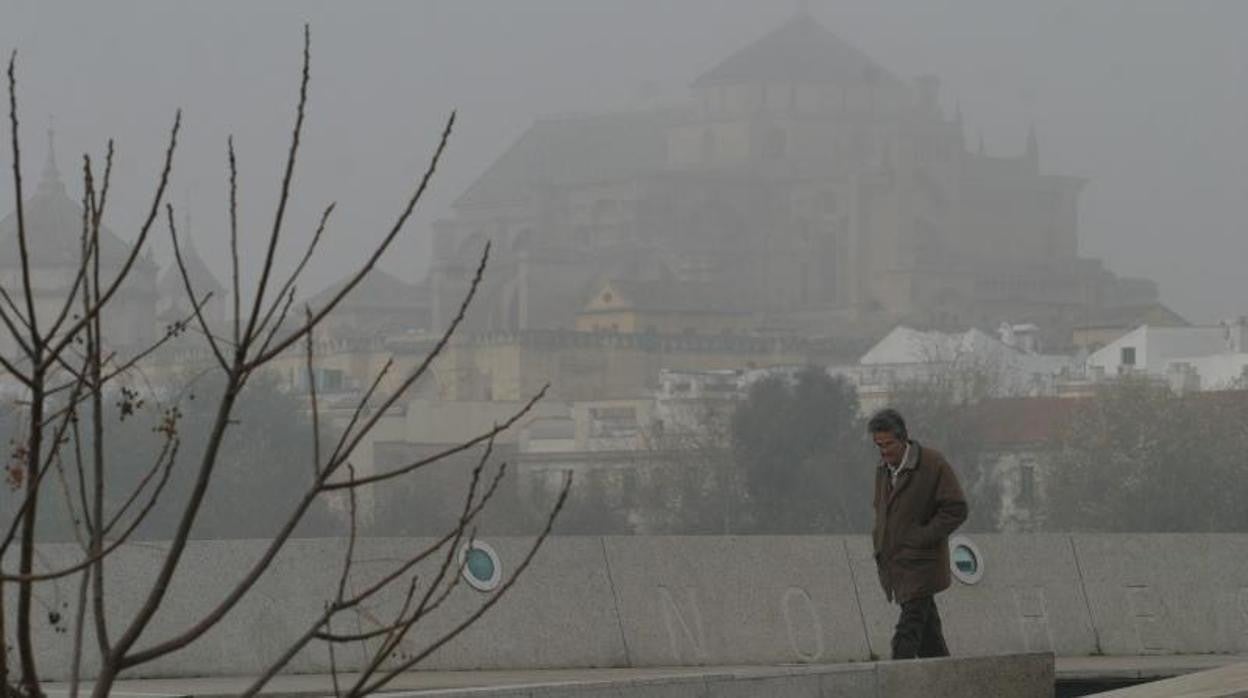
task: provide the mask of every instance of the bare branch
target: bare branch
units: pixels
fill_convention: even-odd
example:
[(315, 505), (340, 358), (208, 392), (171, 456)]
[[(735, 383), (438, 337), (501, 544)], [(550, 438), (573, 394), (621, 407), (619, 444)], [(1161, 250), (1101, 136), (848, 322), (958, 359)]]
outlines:
[[(161, 471), (162, 462), (169, 456), (168, 464), (162, 477), (162, 481), (168, 477), (168, 472), (173, 464), (171, 449), (176, 453), (176, 439), (173, 435), (174, 425), (170, 422), (159, 428), (164, 432), (166, 439), (161, 451), (152, 466), (132, 489), (131, 493), (110, 519), (102, 528), (101, 536), (107, 536), (142, 493), (155, 475)], [(179, 415), (173, 414), (167, 414), (165, 420), (176, 420)]]
[[(66, 329), (65, 333), (49, 351), (50, 356), (58, 356), (83, 327), (97, 316), (125, 281), (138, 258), (151, 228), (158, 214), (172, 169), (172, 163), (181, 123), (181, 109), (176, 112), (159, 181), (150, 210), (128, 255), (117, 275), (104, 291), (95, 295), (92, 307)], [(55, 359), (43, 358), (43, 367)]]
[[(28, 357), (34, 353), (28, 338), (24, 337), (17, 327), (18, 321), (26, 329), (28, 333), (32, 331), (29, 323), (18, 308), (11, 296), (4, 287), (0, 285), (0, 298), (4, 303), (0, 305), (0, 318), (9, 330), (16, 341), (22, 353)], [(10, 310), (5, 310), (5, 304)], [(17, 323), (12, 319), (17, 317)]]
[(311, 331), (322, 319), (335, 309), (338, 305), (363, 279), (372, 270), (402, 229), (415, 207), (422, 197), (435, 171), (448, 142), (455, 120), (455, 112), (452, 112), (446, 123), (440, 142), (416, 190), (409, 199), (404, 209), (386, 236), (352, 278), (321, 308), (317, 309), (316, 314), (310, 322), (294, 331), (279, 343), (249, 361), (249, 367), (263, 365), (298, 341), (304, 333)]
[(390, 407), (398, 401), (411, 386), (425, 374), (431, 364), (444, 350), (466, 315), (467, 309), (479, 289), (490, 254), (490, 245), (487, 243), (469, 288), (462, 301), (456, 315), (444, 330), (442, 336), (421, 362), (382, 403), (360, 430), (351, 437), (351, 430), (383, 376), (389, 369), (393, 362), (389, 360), (378, 375), (368, 393), (358, 405), (346, 430), (344, 430), (326, 468), (327, 472), (332, 472), (345, 456), (351, 453), (361, 440), (376, 424)]
[[(308, 629), (299, 639), (287, 646), (282, 655), (274, 661), (264, 673), (256, 679), (242, 695), (251, 696), (259, 692), (286, 664), (327, 626), (334, 615), (341, 611), (356, 607), (390, 585), (394, 581), (404, 575), (415, 566), (440, 550), (449, 542), (462, 533), (463, 523), (424, 549), (418, 552), (398, 567), (362, 591), (354, 594), (350, 599), (340, 599), (327, 605), (323, 615), (310, 624)], [(471, 521), (482, 511), (496, 491), (505, 471), (505, 463), (486, 492), (463, 520)], [(467, 495), (467, 502), (474, 500), (477, 478), (473, 477)]]
[(15, 211), (23, 287), (26, 305), (26, 320), (31, 330), (32, 361), (38, 363), (41, 344), (39, 340), (38, 325), (33, 293), (27, 235), (27, 231), (25, 223), (19, 139), (19, 121), (17, 113), (15, 65), (17, 53), (15, 49), (11, 54), (8, 70), (12, 159), (12, 167), (14, 179)]
[[(428, 607), (432, 596), (445, 577), (465, 531), (475, 516), (473, 505), (475, 493), (480, 481), (481, 474), (493, 450), (494, 441), (491, 437), (471, 473), (470, 482), (459, 519), (451, 534), (451, 542), (441, 564), (416, 610), (408, 620), (403, 619), (408, 604), (406, 600), (404, 605), (381, 647), (377, 650), (367, 666), (357, 679), (352, 691), (359, 689), (377, 671), (381, 664), (398, 646), (411, 628), (422, 616)], [(496, 476), (487, 495), (491, 496), (506, 469), (503, 464)], [(470, 539), (470, 544), (475, 535), (475, 530)], [(434, 605), (440, 605), (441, 598)], [(460, 579), (457, 573), (455, 580)]]
[(110, 185), (114, 151), (112, 138), (108, 142), (104, 179), (98, 202), (97, 202), (90, 156), (84, 154), (84, 171), (83, 240), (81, 261), (73, 282), (58, 317), (45, 336), (45, 343), (49, 343), (55, 337), (74, 306), (74, 301), (85, 278), (90, 259), (99, 253), (100, 225)]
[(199, 325), (215, 357), (224, 371), (229, 372), (230, 366), (222, 352), (202, 312), (200, 305), (195, 303), (196, 295), (183, 258), (177, 234), (172, 205), (167, 203), (166, 208), (167, 219), (177, 267), (186, 293), (194, 309), (193, 314)]
[(488, 439), (492, 439), (512, 426), (527, 414), (545, 394), (549, 386), (547, 384), (520, 409), (502, 423), (495, 425), (492, 429), (467, 441), (395, 469), (361, 478), (352, 483), (344, 482), (325, 483), (323, 491), (331, 491), (351, 486), (360, 486), (379, 482), (401, 476), (468, 449)]
[(232, 285), (234, 310), (233, 321), (233, 342), (236, 348), (241, 347), (240, 322), (241, 305), (240, 300), (240, 266), (238, 250), (237, 205), (237, 165), (232, 134), (227, 141), (228, 158), (230, 174), (229, 183), (230, 244), (232, 260)]
[[(312, 412), (313, 446), (314, 455), (313, 462), (313, 479), (319, 478), (321, 474), (320, 412), (317, 393), (316, 376), (314, 366), (314, 345), (310, 332), (307, 336), (306, 349), (306, 368)], [(355, 511), (354, 506), (355, 502), (354, 493), (352, 491), (351, 503), (353, 543), (354, 541)], [(305, 308), (305, 313), (310, 314), (310, 310)], [(350, 476), (354, 477), (353, 469)]]
[(122, 533), (100, 551), (94, 551), (83, 560), (68, 567), (53, 571), (35, 574), (20, 574), (16, 575), (0, 574), (0, 583), (33, 583), (50, 581), (68, 576), (84, 570), (94, 565), (126, 542), (156, 504), (172, 470), (178, 448), (178, 442), (174, 441), (171, 446), (167, 445), (160, 455), (164, 461), (162, 475), (154, 490), (143, 507)]
[(275, 299), (275, 307), (280, 304), (281, 310), (277, 315), (275, 322), (268, 328), (263, 341), (260, 345), (262, 351), (271, 345), (277, 335), (285, 323), (289, 311), (293, 304), (295, 298), (296, 288), (292, 286), (291, 288)]
[(2, 368), (20, 382), (27, 388), (33, 387), (32, 378), (24, 373), (2, 355), (0, 355), (0, 368)]
[(472, 625), (501, 599), (502, 599), (529, 566), (542, 545), (549, 536), (555, 520), (565, 505), (571, 484), (571, 475), (566, 479), (557, 501), (550, 513), (542, 532), (518, 567), (496, 592), (475, 611), (440, 638), (412, 657), (400, 663), (384, 676), (359, 690), (348, 695), (365, 696), (375, 693), (405, 671), (410, 669)]
[[(330, 462), (337, 462), (347, 440), (363, 412), (371, 402), (372, 397), (394, 364), (394, 360), (391, 356), (379, 371), (370, 385), (355, 407), (347, 424), (340, 435), (339, 439), (330, 457)], [(381, 412), (386, 411), (382, 408)]]
[[(336, 207), (336, 202), (331, 202), (323, 212), (317, 228), (302, 258), (293, 271), (284, 283), (259, 326), (261, 331), (271, 322), (283, 296), (289, 295), (293, 299), (293, 291), (298, 279), (317, 248), (325, 230), (329, 219)], [(265, 344), (266, 348), (275, 332), (270, 332), (269, 338)], [(280, 319), (274, 327), (280, 326)], [(285, 315), (284, 311), (281, 315)]]
[(252, 309), (248, 322), (248, 326), (241, 341), (245, 347), (260, 329), (257, 325), (269, 279), (275, 259), (286, 208), (290, 198), (290, 188), (301, 138), (307, 100), (307, 92), (310, 70), (310, 26), (305, 24), (302, 74), (296, 120), (293, 131), (272, 231), (270, 235), (261, 275), (256, 291)]
[[(99, 381), (101, 386), (107, 384), (117, 377), (130, 371), (138, 366), (148, 357), (177, 336), (194, 317), (194, 313), (199, 311), (212, 297), (212, 293), (208, 292), (197, 303), (193, 301), (192, 312), (175, 323), (165, 335), (147, 348), (118, 365), (108, 373), (101, 374)], [(75, 380), (48, 389), (46, 393), (49, 397), (70, 388), (76, 380), (83, 379), (66, 363), (58, 359), (58, 364), (73, 376)], [(113, 355), (101, 363), (107, 364), (112, 363)]]

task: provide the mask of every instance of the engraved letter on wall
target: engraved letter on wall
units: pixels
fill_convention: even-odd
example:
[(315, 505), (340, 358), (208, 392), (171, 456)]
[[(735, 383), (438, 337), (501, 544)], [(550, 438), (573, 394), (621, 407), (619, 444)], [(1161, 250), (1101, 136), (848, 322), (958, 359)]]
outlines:
[[(817, 662), (822, 658), (825, 648), (823, 627), (815, 605), (807, 591), (799, 587), (788, 587), (783, 594), (781, 601), (782, 610), (791, 647), (798, 660), (804, 662)], [(809, 628), (800, 635), (810, 638), (804, 642), (799, 639), (798, 626)]]
[(1053, 644), (1047, 609), (1047, 597), (1043, 587), (1024, 587), (1013, 590), (1014, 601), (1017, 608), (1024, 651), (1030, 652), (1039, 651), (1052, 651)]
[(705, 661), (706, 655), (703, 627), (696, 589), (691, 586), (685, 588), (686, 607), (683, 611), (670, 590), (664, 586), (659, 586), (658, 590), (660, 610), (669, 636), (672, 657), (675, 662), (700, 663)]
[(1134, 624), (1141, 653), (1155, 653), (1168, 651), (1163, 638), (1164, 630), (1161, 607), (1154, 591), (1147, 585), (1125, 585), (1129, 615)]

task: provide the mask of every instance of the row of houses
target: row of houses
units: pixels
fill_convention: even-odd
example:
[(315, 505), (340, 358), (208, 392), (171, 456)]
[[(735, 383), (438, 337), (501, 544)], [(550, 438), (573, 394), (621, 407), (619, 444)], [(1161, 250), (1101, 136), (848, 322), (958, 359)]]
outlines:
[[(898, 326), (852, 361), (823, 361), (828, 373), (848, 381), (856, 389), (862, 415), (894, 402), (899, 392), (917, 385), (952, 390), (950, 404), (966, 411), (981, 442), (976, 462), (963, 464), (977, 487), (991, 486), (1001, 499), (996, 526), (1009, 531), (1035, 527), (1050, 470), (1047, 457), (1069, 415), (1100, 386), (1124, 376), (1145, 377), (1179, 391), (1235, 389), (1248, 359), (1243, 352), (1248, 323), (1240, 320), (1210, 327), (1157, 327), (1146, 324), (1110, 339), (1102, 348), (1065, 353), (1045, 353), (1033, 325), (1002, 325), (995, 334), (974, 328), (957, 334)], [(626, 357), (655, 349), (633, 341), (598, 346), (615, 333), (576, 333), (594, 346), (579, 349), (613, 356), (633, 388), (599, 396), (557, 389), (498, 440), (518, 474), (519, 486), (533, 501), (544, 501), (569, 471), (630, 510), (638, 532), (663, 513), (658, 499), (647, 506), (647, 497), (696, 468), (707, 481), (732, 465), (727, 455), (730, 415), (756, 382), (769, 377), (792, 375), (814, 363), (798, 349), (786, 354), (754, 354), (764, 365), (721, 367), (692, 357), (684, 366), (661, 365), (677, 353), (656, 354), (646, 366)], [(466, 440), (506, 420), (524, 405), (524, 393), (452, 400), (436, 391), (437, 378), (393, 409), (355, 459), (358, 468), (384, 467), (375, 454), (396, 452), (402, 444), (430, 447)], [(707, 337), (693, 344), (711, 352), (724, 337)], [(564, 351), (565, 337), (541, 350), (551, 357)], [(355, 391), (344, 387), (337, 396), (342, 405), (352, 405)], [(498, 338), (494, 350), (511, 345), (515, 338)], [(533, 380), (553, 378), (535, 373)]]

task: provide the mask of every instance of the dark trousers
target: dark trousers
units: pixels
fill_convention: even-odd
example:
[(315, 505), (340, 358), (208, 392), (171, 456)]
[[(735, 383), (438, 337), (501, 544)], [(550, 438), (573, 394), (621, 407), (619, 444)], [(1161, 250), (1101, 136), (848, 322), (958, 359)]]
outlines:
[(902, 603), (900, 615), (892, 641), (892, 660), (949, 656), (949, 652), (943, 636), (940, 617), (933, 596), (925, 596)]

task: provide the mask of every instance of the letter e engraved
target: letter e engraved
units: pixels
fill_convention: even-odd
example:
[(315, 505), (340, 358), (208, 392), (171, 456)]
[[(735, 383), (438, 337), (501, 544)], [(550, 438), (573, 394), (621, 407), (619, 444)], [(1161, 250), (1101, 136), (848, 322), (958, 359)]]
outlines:
[(1021, 635), (1025, 652), (1051, 651), (1053, 647), (1052, 635), (1047, 612), (1047, 597), (1043, 587), (1026, 587), (1013, 589), (1013, 595), (1019, 618)]
[(668, 633), (673, 661), (682, 662), (681, 645), (686, 645), (692, 648), (691, 660), (695, 663), (705, 662), (706, 656), (702, 619), (698, 603), (696, 589), (691, 586), (684, 589), (688, 607), (688, 617), (682, 612), (671, 591), (666, 586), (659, 586), (658, 590), (660, 610)]
[(1166, 643), (1162, 640), (1163, 631), (1160, 605), (1156, 596), (1149, 585), (1125, 585), (1128, 604), (1128, 611), (1134, 625), (1141, 653), (1157, 653), (1166, 651)]

